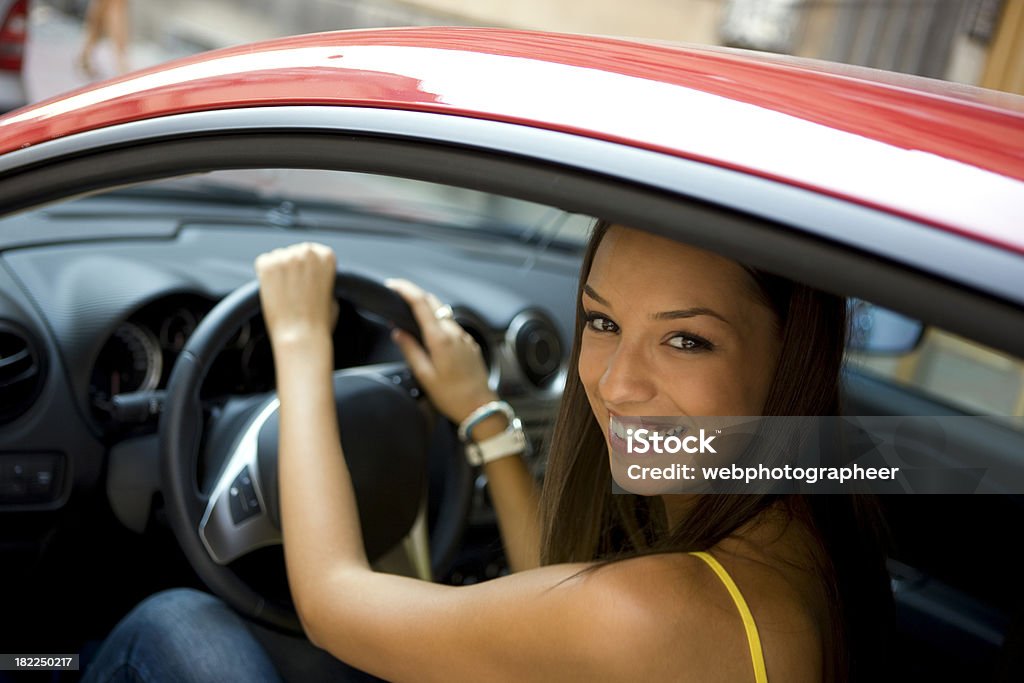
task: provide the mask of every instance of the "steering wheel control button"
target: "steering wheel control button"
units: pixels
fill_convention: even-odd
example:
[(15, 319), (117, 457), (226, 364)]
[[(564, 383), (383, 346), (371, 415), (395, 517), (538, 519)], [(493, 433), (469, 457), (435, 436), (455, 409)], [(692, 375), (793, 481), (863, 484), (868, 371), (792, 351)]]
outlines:
[(237, 525), (262, 512), (248, 465), (237, 475), (229, 489), (230, 509), (233, 522)]
[(411, 370), (406, 367), (391, 374), (390, 379), (392, 383), (406, 391), (411, 398), (419, 398), (421, 394)]

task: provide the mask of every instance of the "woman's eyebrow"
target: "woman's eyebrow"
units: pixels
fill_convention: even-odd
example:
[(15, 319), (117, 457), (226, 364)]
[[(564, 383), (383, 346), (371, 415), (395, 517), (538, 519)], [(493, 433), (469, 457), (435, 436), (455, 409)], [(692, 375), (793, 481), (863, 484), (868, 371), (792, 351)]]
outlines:
[(583, 291), (585, 294), (599, 303), (606, 306), (610, 306), (611, 305), (607, 300), (602, 297), (588, 284), (584, 284)]
[[(704, 315), (714, 317), (730, 325), (732, 324), (723, 316), (712, 309), (704, 307), (691, 307), (693, 308), (682, 309), (660, 312), (652, 315), (651, 318), (655, 320), (670, 320), (690, 318)], [(584, 284), (583, 291), (585, 294), (599, 303), (606, 306), (612, 306), (609, 302), (597, 293), (589, 284)]]
[(670, 320), (695, 317), (704, 315), (714, 317), (727, 324), (731, 324), (727, 319), (712, 309), (701, 307), (692, 308), (660, 312), (650, 317), (656, 320)]

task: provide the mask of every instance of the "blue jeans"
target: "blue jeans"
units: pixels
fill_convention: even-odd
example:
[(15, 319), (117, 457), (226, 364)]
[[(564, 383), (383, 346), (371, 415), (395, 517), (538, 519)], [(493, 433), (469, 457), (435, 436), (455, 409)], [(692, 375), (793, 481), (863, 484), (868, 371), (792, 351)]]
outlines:
[(155, 594), (139, 604), (115, 627), (86, 669), (82, 683), (159, 683), (164, 681), (179, 683), (229, 683), (233, 681), (277, 683), (285, 681), (327, 680), (345, 682), (378, 681), (378, 679), (348, 666), (303, 638), (287, 636), (245, 621), (223, 602), (210, 594), (191, 589), (174, 589)]

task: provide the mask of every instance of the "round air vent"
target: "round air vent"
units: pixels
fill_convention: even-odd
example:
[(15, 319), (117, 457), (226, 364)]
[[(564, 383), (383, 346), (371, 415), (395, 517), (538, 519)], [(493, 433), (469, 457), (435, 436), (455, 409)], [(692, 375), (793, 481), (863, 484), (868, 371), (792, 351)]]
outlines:
[(21, 328), (9, 322), (0, 321), (0, 424), (6, 424), (12, 421), (30, 408), (42, 388), (43, 373), (42, 361), (32, 338)]
[(553, 378), (559, 369), (562, 359), (562, 345), (557, 331), (552, 323), (546, 318), (535, 312), (526, 312), (516, 317), (509, 329), (509, 336), (515, 356), (524, 374), (530, 382), (539, 387), (543, 386)]

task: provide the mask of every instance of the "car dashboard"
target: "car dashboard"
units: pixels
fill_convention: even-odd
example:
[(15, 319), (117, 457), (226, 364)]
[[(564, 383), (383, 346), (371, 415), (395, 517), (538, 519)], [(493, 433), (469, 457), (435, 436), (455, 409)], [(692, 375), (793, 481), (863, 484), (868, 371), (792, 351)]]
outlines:
[[(222, 297), (255, 277), (253, 262), (260, 253), (301, 241), (320, 241), (335, 249), (339, 266), (378, 280), (398, 276), (415, 282), (452, 305), (459, 321), (479, 343), (490, 372), (490, 384), (515, 406), (531, 439), (530, 460), (539, 476), (543, 466), (539, 454), (561, 392), (573, 317), (579, 253), (550, 251), (539, 256), (531, 246), (501, 245), (466, 234), (440, 240), (434, 234), (376, 233), (370, 228), (356, 231), (296, 231), (259, 223), (143, 220), (133, 233), (130, 216), (112, 218), (91, 236), (88, 221), (73, 213), (47, 214), (46, 210), (16, 220), (39, 222), (33, 242), (8, 245), (0, 257), (0, 320), (9, 343), (23, 345), (36, 362), (34, 388), (22, 394), (8, 422), (2, 426), (6, 468), (20, 463), (19, 477), (6, 477), (0, 496), (0, 511), (47, 514), (35, 528), (46, 532), (88, 498), (105, 498), (121, 524), (138, 533), (146, 532), (159, 501), (158, 405), (176, 359), (191, 334)], [(218, 355), (202, 387), (201, 396), (210, 405), (227, 397), (265, 394), (274, 388), (273, 358), (263, 321), (258, 315), (242, 326)], [(384, 325), (342, 301), (334, 338), (336, 369), (402, 360)], [(484, 523), (493, 518), (481, 483), (472, 517)], [(68, 222), (77, 222), (81, 232), (69, 239)], [(61, 236), (46, 240), (47, 229)]]

